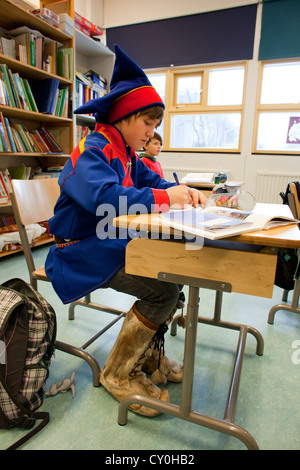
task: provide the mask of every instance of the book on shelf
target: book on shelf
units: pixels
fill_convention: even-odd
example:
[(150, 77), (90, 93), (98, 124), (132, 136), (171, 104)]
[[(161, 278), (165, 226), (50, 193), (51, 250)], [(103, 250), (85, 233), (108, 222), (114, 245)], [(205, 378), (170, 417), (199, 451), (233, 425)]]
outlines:
[(16, 59), (23, 63), (28, 64), (27, 44), (27, 33), (21, 33), (15, 37), (16, 58)]
[(12, 148), (10, 142), (8, 134), (6, 127), (5, 120), (3, 115), (1, 111), (0, 114), (0, 133), (3, 150), (1, 151), (12, 152)]
[(64, 117), (66, 118), (68, 117), (69, 107), (69, 88), (65, 87), (67, 88), (59, 88), (57, 91), (55, 103), (54, 110), (53, 114), (60, 117)]
[(2, 36), (0, 39), (1, 52), (2, 54), (14, 59), (16, 59), (16, 50), (15, 39), (13, 38), (7, 38)]
[(0, 169), (0, 175), (1, 179), (5, 186), (8, 197), (10, 199), (9, 195), (12, 191), (11, 178), (9, 172), (7, 168), (3, 168), (5, 169)]
[(22, 81), (20, 82), (23, 83), (26, 94), (27, 98), (28, 96), (29, 103), (31, 110), (35, 112), (39, 112), (38, 108), (33, 95), (30, 85), (27, 79), (20, 80)]
[(17, 105), (15, 101), (13, 92), (11, 87), (10, 78), (9, 80), (8, 66), (5, 64), (0, 64), (0, 70), (2, 73), (3, 80), (7, 93), (7, 94), (9, 101), (8, 105), (13, 107), (17, 107)]
[(91, 99), (99, 98), (106, 94), (106, 88), (103, 82), (102, 83), (103, 86), (99, 86), (99, 84), (92, 81), (91, 78), (80, 72), (76, 71), (75, 91), (75, 98), (76, 108), (82, 105)]
[(52, 132), (43, 127), (41, 127), (37, 129), (37, 130), (39, 134), (42, 138), (43, 140), (50, 149), (51, 152), (56, 153), (63, 153), (63, 151), (62, 149), (57, 142)]
[(46, 63), (48, 64), (49, 70), (48, 70), (50, 73), (57, 74), (57, 42), (55, 41), (45, 41), (44, 45), (43, 56), (43, 61), (44, 65), (43, 66), (44, 70), (46, 70)]
[(59, 84), (59, 80), (55, 78), (48, 78), (44, 80), (35, 81), (37, 82), (32, 83), (31, 88), (36, 104), (40, 113), (53, 114), (55, 106), (57, 92)]
[(25, 94), (24, 88), (22, 85), (20, 77), (18, 73), (13, 73), (12, 76), (15, 88), (19, 103), (19, 107), (22, 109), (31, 111), (31, 109), (28, 103), (29, 99), (28, 100), (27, 94)]
[(25, 165), (21, 165), (21, 166), (10, 167), (7, 169), (11, 180), (14, 179), (19, 179), (23, 180), (26, 179), (30, 179), (32, 168), (30, 167), (26, 167)]
[(8, 118), (3, 116), (2, 112), (0, 112), (0, 152), (12, 152), (14, 153), (19, 152), (24, 153), (29, 152), (33, 152), (50, 154), (57, 153), (61, 154), (64, 153), (57, 141), (52, 132), (43, 127), (29, 131), (26, 127), (21, 124), (15, 123), (11, 123)]
[[(0, 37), (0, 52), (8, 57), (15, 59), (19, 61), (37, 68), (45, 70), (50, 73), (57, 74), (57, 69), (58, 53), (58, 46), (63, 46), (63, 44), (44, 36), (40, 31), (31, 29), (26, 26), (21, 26), (6, 32), (9, 37)], [(63, 58), (64, 66), (67, 71), (67, 76), (65, 73), (61, 76), (73, 80), (74, 74), (74, 53), (73, 48), (64, 48), (60, 54), (67, 57)]]
[(44, 41), (44, 37), (40, 36), (37, 36), (35, 40), (35, 56), (36, 64), (35, 66), (39, 69), (43, 69), (43, 59)]
[(77, 134), (77, 144), (79, 144), (79, 142), (91, 132), (91, 129), (87, 126), (78, 125), (76, 126)]
[(33, 30), (26, 26), (21, 26), (7, 32), (13, 37), (15, 45), (15, 56), (14, 58), (22, 62), (41, 69), (45, 69), (44, 64), (47, 57), (51, 57), (51, 62), (52, 60), (54, 70), (48, 70), (52, 73), (56, 73), (56, 68), (57, 48), (56, 41), (46, 37), (38, 30)]
[(19, 137), (18, 141), (21, 147), (23, 152), (34, 152), (36, 151), (30, 139), (28, 131), (25, 127), (20, 124), (15, 123), (10, 126), (15, 130), (15, 135), (18, 135)]
[(0, 227), (3, 227), (15, 224), (15, 220), (13, 216), (3, 216), (1, 217), (0, 218)]
[(0, 64), (0, 103), (5, 105), (14, 107), (25, 110), (38, 112), (37, 106), (33, 97), (30, 85), (27, 79), (22, 79), (18, 73), (14, 73), (8, 68), (6, 64)]
[(54, 178), (58, 178), (60, 174), (60, 172), (54, 171), (56, 172), (45, 171), (47, 172), (40, 171), (42, 172), (38, 172), (34, 174), (33, 173), (32, 179), (43, 179)]
[(6, 91), (2, 75), (2, 72), (0, 72), (0, 105), (7, 105)]
[(276, 216), (272, 216), (263, 214), (258, 211), (256, 212), (244, 211), (222, 207), (212, 206), (204, 209), (191, 207), (181, 210), (175, 210), (160, 214), (159, 220), (162, 224), (188, 234), (202, 237), (213, 240), (239, 235), (243, 233), (265, 230), (290, 224), (298, 224), (300, 221), (294, 218), (280, 215)]
[(73, 48), (62, 48), (57, 50), (57, 74), (65, 78), (73, 81), (74, 77), (74, 52)]
[(17, 148), (13, 137), (12, 130), (10, 124), (10, 123), (7, 117), (4, 117), (4, 124), (6, 128), (7, 133), (9, 140), (12, 152), (17, 152)]
[(0, 203), (1, 205), (6, 204), (8, 204), (10, 200), (5, 184), (2, 175), (0, 171)]

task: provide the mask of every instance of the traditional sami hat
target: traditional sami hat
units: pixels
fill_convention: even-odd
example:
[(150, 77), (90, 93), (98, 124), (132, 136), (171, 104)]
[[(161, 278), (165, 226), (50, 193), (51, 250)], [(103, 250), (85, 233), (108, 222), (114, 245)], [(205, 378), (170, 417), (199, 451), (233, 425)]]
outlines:
[(143, 70), (116, 44), (115, 49), (116, 56), (113, 73), (110, 85), (110, 92), (103, 97), (94, 99), (89, 101), (74, 111), (75, 114), (94, 114), (97, 122), (103, 122), (112, 124), (141, 110), (153, 106), (158, 105), (164, 107), (163, 102), (159, 95), (153, 87)]

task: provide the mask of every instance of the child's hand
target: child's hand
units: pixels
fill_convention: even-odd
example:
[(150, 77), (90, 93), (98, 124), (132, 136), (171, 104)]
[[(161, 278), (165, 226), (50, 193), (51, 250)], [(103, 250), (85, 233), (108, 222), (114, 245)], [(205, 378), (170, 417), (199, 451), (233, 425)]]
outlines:
[(178, 186), (169, 187), (167, 191), (169, 195), (170, 199), (170, 206), (178, 209), (182, 208), (186, 205), (191, 203), (191, 197), (189, 193), (189, 188), (185, 185), (176, 185)]
[(168, 188), (168, 193), (171, 200), (171, 207), (179, 209), (184, 208), (185, 205), (190, 204), (194, 207), (198, 206), (200, 204), (204, 206), (206, 203), (207, 199), (202, 192), (182, 184)]
[(193, 188), (189, 188), (187, 185), (179, 185), (168, 188), (168, 193), (171, 200), (171, 206), (174, 208), (184, 208), (185, 205), (190, 204), (194, 207), (200, 204), (205, 205), (207, 199), (201, 192)]
[(194, 188), (188, 188), (191, 200), (190, 205), (191, 203), (193, 207), (197, 207), (200, 204), (204, 207), (207, 201), (207, 199), (205, 195), (200, 191)]

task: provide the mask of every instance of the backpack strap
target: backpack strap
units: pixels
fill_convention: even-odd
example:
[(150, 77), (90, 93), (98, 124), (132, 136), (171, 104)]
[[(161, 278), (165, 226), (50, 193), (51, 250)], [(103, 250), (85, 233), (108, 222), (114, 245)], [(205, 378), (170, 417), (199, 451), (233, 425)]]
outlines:
[[(15, 450), (26, 442), (35, 435), (41, 430), (49, 423), (50, 419), (50, 414), (47, 412), (30, 412), (26, 406), (27, 402), (26, 398), (19, 395), (19, 401), (13, 396), (4, 379), (0, 368), (0, 381), (6, 392), (10, 398), (21, 410), (25, 415), (22, 422), (20, 424), (23, 428), (27, 429), (31, 429), (35, 424), (37, 420), (42, 420), (40, 424), (31, 431), (24, 436), (9, 447), (5, 450)], [(8, 428), (12, 422), (11, 422), (0, 409), (1, 415), (5, 420)]]
[(28, 433), (13, 444), (5, 450), (15, 450), (25, 443), (26, 442), (40, 431), (49, 423), (50, 419), (50, 414), (47, 412), (34, 412), (30, 417), (26, 418), (22, 425), (26, 428), (29, 429), (35, 424), (36, 420), (43, 420), (37, 426)]

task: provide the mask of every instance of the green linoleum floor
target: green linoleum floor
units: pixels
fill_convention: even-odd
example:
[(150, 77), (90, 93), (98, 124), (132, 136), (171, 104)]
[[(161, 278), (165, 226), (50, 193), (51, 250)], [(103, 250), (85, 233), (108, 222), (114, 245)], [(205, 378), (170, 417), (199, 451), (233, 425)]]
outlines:
[[(247, 448), (242, 442), (235, 438), (165, 414), (152, 418), (145, 418), (129, 411), (127, 424), (123, 426), (117, 425), (118, 403), (103, 387), (93, 387), (90, 366), (80, 359), (57, 351), (52, 363), (46, 389), (50, 389), (51, 384), (70, 377), (75, 370), (75, 396), (73, 400), (70, 392), (45, 399), (41, 409), (50, 412), (50, 423), (36, 436), (23, 446), (22, 450), (184, 450), (238, 450)], [(255, 355), (256, 341), (252, 335), (248, 335), (243, 363), (235, 423), (248, 431), (262, 450), (294, 450), (300, 448), (300, 360), (300, 354), (295, 347), (300, 344), (300, 315), (281, 311), (276, 312), (274, 325), (267, 324), (268, 312), (273, 305), (281, 302), (282, 289), (275, 287), (272, 300), (238, 294), (224, 294), (221, 319), (251, 325), (260, 331), (264, 339), (264, 353), (262, 357)], [(236, 350), (238, 332), (199, 323), (198, 328), (192, 406), (193, 410), (219, 418), (223, 418)], [(114, 316), (77, 307), (75, 321), (69, 321), (67, 315), (68, 307), (63, 305), (54, 292), (50, 284), (40, 282), (39, 290), (55, 308), (58, 320), (58, 339), (78, 345), (82, 344)], [(23, 256), (19, 254), (1, 259), (0, 281), (4, 282), (14, 276), (29, 281)], [(119, 321), (97, 342), (90, 346), (89, 351), (103, 365), (121, 326)], [(92, 299), (127, 311), (135, 299), (106, 289), (93, 294)], [(166, 350), (169, 357), (182, 362), (185, 330), (178, 328), (176, 337), (166, 334)], [(200, 289), (200, 315), (211, 317), (214, 309), (214, 292)], [(0, 430), (0, 449), (4, 449), (25, 433), (21, 429)], [(167, 386), (172, 402), (179, 405), (182, 385), (169, 383)], [(48, 248), (44, 247), (33, 250), (37, 265), (43, 264)]]

